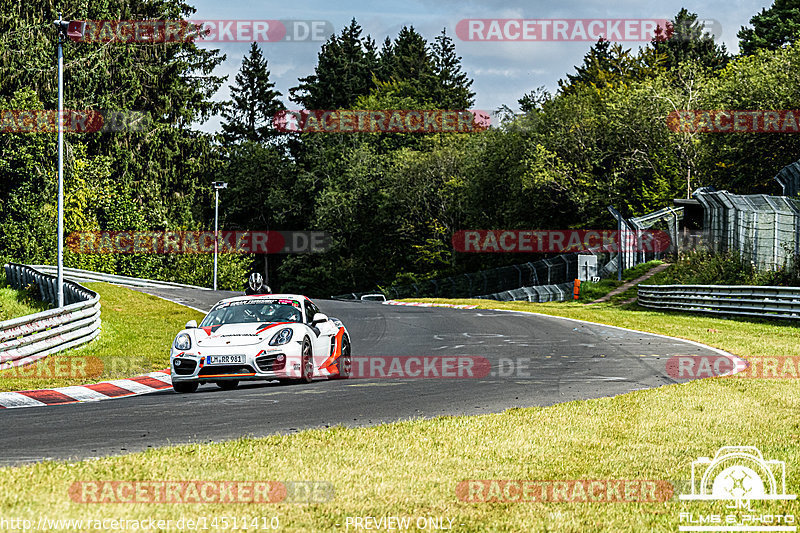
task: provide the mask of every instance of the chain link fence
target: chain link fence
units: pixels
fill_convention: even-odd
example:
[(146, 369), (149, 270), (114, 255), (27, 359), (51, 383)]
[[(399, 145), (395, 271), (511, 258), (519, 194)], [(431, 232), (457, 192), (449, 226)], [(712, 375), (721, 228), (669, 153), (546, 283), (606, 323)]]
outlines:
[[(448, 298), (473, 298), (529, 286), (552, 285), (571, 281), (578, 277), (578, 253), (570, 253), (542, 260), (443, 278), (432, 279), (409, 284), (383, 288), (376, 292), (381, 292), (391, 299), (397, 299), (417, 297)], [(362, 295), (375, 293), (376, 291), (361, 292), (333, 296), (334, 299), (359, 299)], [(607, 264), (609, 254), (603, 252), (602, 257), (598, 259), (598, 264)]]
[(757, 270), (777, 270), (789, 265), (798, 254), (800, 246), (800, 199), (785, 196), (751, 195), (738, 195), (723, 191), (717, 191), (707, 188), (700, 188), (693, 195), (702, 204), (704, 212), (704, 238), (707, 248), (713, 252), (737, 251), (746, 259), (752, 262)]
[[(626, 219), (612, 206), (608, 206), (608, 210), (617, 221), (619, 232), (619, 241), (621, 245), (620, 255), (622, 262), (622, 269), (628, 269), (649, 261), (663, 258), (667, 255), (675, 254), (679, 247), (679, 225), (684, 216), (684, 209), (680, 207), (667, 207), (640, 217)], [(654, 248), (650, 249), (645, 244), (645, 230), (660, 229), (669, 233), (670, 245), (668, 249)]]
[[(618, 241), (622, 244), (620, 252), (598, 248), (563, 254), (547, 259), (443, 278), (439, 278), (363, 292), (356, 292), (332, 296), (333, 299), (357, 300), (366, 295), (380, 293), (391, 299), (416, 298), (477, 298), (506, 300), (549, 301), (572, 298), (572, 288), (565, 292), (561, 285), (572, 284), (578, 277), (578, 255), (591, 254), (597, 256), (598, 274), (602, 279), (617, 274), (620, 259), (623, 269), (631, 268), (639, 264), (674, 253), (677, 248), (679, 224), (684, 215), (683, 207), (670, 207), (636, 218), (626, 219), (610, 205), (609, 210), (618, 222)], [(663, 229), (669, 233), (671, 244), (669, 249), (650, 249), (643, 245), (645, 231), (654, 228)]]
[[(439, 278), (364, 292), (356, 292), (332, 296), (333, 299), (359, 299), (364, 295), (381, 293), (390, 299), (415, 298), (483, 298), (496, 299), (493, 295), (506, 293), (519, 295), (520, 299), (528, 299), (532, 292), (535, 298), (540, 291), (531, 288), (542, 286), (554, 286), (566, 283), (571, 284), (578, 276), (578, 252), (556, 256), (536, 261), (443, 278)], [(579, 254), (592, 254), (598, 257), (598, 272), (601, 278), (616, 272), (616, 252), (589, 250)], [(541, 293), (543, 299), (530, 301), (549, 301), (546, 295), (553, 291)]]

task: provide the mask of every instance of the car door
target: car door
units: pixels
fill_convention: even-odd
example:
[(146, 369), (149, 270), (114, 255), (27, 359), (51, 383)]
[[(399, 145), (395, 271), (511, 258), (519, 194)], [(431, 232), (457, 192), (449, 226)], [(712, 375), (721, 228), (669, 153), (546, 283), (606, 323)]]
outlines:
[(317, 324), (312, 324), (313, 317), (320, 312), (319, 308), (310, 300), (306, 300), (305, 306), (307, 325), (314, 331), (313, 335), (315, 367), (319, 368), (327, 362), (331, 352), (331, 340), (337, 334), (337, 329), (330, 320)]

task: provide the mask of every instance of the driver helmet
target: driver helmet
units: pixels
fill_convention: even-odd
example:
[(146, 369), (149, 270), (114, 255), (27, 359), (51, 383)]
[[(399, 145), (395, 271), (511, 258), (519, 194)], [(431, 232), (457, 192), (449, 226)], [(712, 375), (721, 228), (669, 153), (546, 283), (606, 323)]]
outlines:
[(248, 279), (248, 286), (251, 290), (256, 291), (260, 291), (263, 283), (263, 276), (259, 273), (252, 273)]

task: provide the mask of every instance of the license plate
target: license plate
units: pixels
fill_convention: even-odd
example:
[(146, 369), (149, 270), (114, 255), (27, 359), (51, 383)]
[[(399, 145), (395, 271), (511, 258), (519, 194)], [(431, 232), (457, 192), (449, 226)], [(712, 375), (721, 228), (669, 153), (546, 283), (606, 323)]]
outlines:
[(216, 356), (207, 356), (207, 364), (243, 364), (245, 361), (245, 355), (220, 355)]

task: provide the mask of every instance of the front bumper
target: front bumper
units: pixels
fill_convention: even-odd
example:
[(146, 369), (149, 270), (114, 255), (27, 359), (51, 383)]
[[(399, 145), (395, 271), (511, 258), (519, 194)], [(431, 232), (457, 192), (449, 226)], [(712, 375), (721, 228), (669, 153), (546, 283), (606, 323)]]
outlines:
[[(257, 353), (243, 354), (241, 348), (217, 349), (207, 352), (181, 352), (174, 349), (170, 359), (170, 369), (173, 382), (239, 380), (237, 381), (258, 380), (291, 379), (300, 377), (300, 350), (292, 343), (285, 345), (259, 349)], [(221, 355), (244, 355), (244, 363), (208, 364), (210, 357)]]

